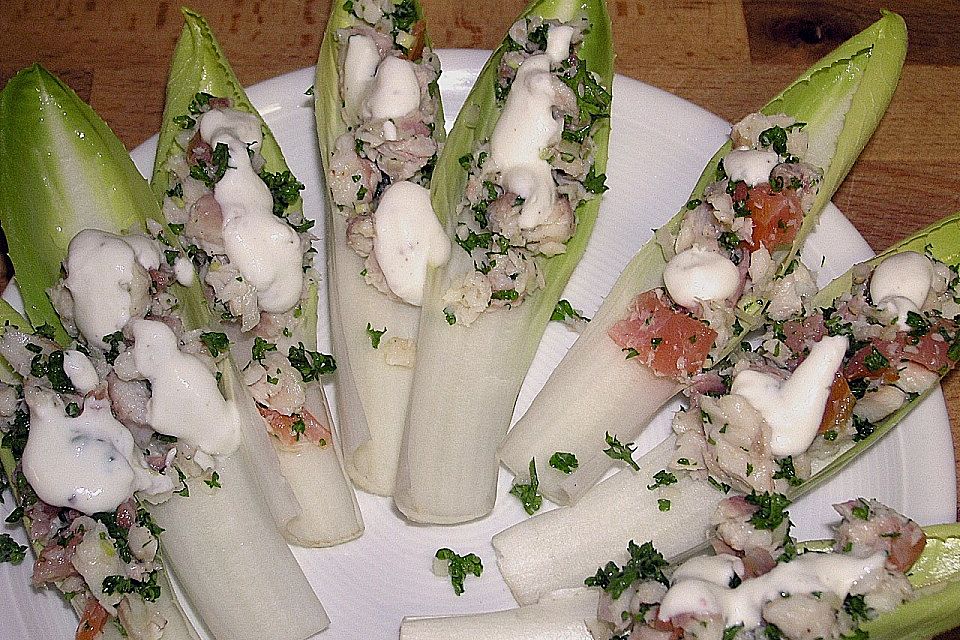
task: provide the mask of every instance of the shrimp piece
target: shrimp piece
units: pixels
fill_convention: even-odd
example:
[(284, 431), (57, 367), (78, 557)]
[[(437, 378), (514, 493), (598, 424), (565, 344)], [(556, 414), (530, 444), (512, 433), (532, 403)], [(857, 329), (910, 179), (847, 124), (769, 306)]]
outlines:
[(834, 509), (842, 516), (842, 520), (836, 531), (835, 550), (859, 557), (867, 557), (879, 551), (884, 551), (887, 555), (887, 566), (904, 573), (909, 570), (924, 550), (926, 539), (925, 534), (917, 523), (873, 499), (867, 500), (861, 498), (834, 505)]
[(304, 409), (299, 414), (285, 415), (258, 405), (258, 410), (266, 422), (268, 432), (278, 438), (285, 447), (294, 448), (305, 442), (324, 447), (332, 441), (330, 428), (317, 420), (311, 413)]

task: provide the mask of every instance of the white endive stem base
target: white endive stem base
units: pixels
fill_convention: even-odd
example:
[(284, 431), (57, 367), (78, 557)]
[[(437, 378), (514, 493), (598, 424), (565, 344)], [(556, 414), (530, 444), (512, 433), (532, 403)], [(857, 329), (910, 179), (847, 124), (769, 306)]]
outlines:
[[(675, 438), (671, 435), (639, 461), (640, 471), (624, 470), (595, 486), (574, 506), (561, 508), (532, 517), (497, 534), (493, 540), (500, 570), (517, 601), (522, 605), (533, 603), (549, 591), (583, 585), (584, 579), (596, 573), (597, 568), (612, 560), (620, 564), (628, 560), (627, 546), (630, 539), (640, 544), (649, 541), (668, 558), (704, 542), (715, 507), (725, 496), (708, 483), (687, 478), (674, 485), (654, 490), (648, 489), (656, 472), (666, 468), (675, 456)], [(670, 510), (660, 511), (658, 499), (670, 499)]]
[(221, 488), (211, 489), (199, 478), (189, 480), (190, 497), (174, 496), (166, 502), (150, 509), (157, 524), (165, 529), (162, 535), (164, 564), (176, 577), (188, 602), (217, 640), (303, 640), (328, 627), (329, 619), (285, 542), (276, 531), (272, 517), (242, 455), (235, 454), (218, 460)]
[(591, 589), (579, 588), (560, 591), (546, 596), (538, 603), (515, 609), (479, 614), (424, 618), (405, 618), (401, 626), (399, 640), (594, 640), (587, 625), (596, 622), (598, 603), (598, 591)]

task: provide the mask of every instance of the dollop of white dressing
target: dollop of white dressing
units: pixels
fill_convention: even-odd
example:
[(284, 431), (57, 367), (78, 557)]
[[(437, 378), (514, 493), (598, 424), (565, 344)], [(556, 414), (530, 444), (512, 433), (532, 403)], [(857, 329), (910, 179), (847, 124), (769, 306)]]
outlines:
[(911, 311), (918, 313), (926, 300), (933, 282), (934, 270), (931, 261), (925, 255), (915, 252), (909, 251), (892, 255), (880, 263), (875, 269), (870, 281), (870, 295), (876, 305), (898, 316), (898, 326), (902, 331), (911, 329), (906, 323), (907, 313)]
[(670, 579), (674, 582), (687, 579), (697, 579), (723, 586), (728, 586), (734, 575), (743, 576), (745, 572), (743, 561), (739, 558), (730, 554), (720, 554), (716, 555), (708, 555), (696, 556), (678, 566)]
[(503, 109), (491, 137), (491, 158), (494, 168), (502, 173), (503, 187), (524, 199), (519, 220), (520, 228), (533, 228), (547, 221), (555, 203), (556, 189), (549, 163), (541, 157), (544, 150), (557, 142), (562, 130), (562, 121), (553, 116), (552, 109), (557, 103), (556, 78), (550, 73), (550, 65), (568, 58), (572, 28), (562, 27), (551, 27), (548, 33), (547, 53), (528, 58), (520, 65)]
[(258, 308), (271, 313), (284, 313), (299, 302), (303, 282), (302, 259), (300, 240), (296, 232), (272, 213), (273, 201), (268, 188), (253, 169), (247, 148), (257, 149), (263, 140), (259, 121), (254, 115), (233, 110), (214, 109), (205, 113), (200, 122), (201, 137), (213, 147), (222, 142), (229, 147), (229, 167), (214, 189), (214, 196), (222, 210), (224, 246), (227, 255), (246, 281), (258, 291)]
[(341, 75), (343, 79), (342, 96), (347, 114), (357, 114), (365, 97), (376, 76), (378, 66), (380, 65), (381, 57), (375, 42), (370, 36), (356, 34), (349, 37), (345, 46), (343, 69)]
[(391, 185), (383, 194), (374, 217), (375, 230), (374, 253), (391, 291), (408, 303), (417, 306), (421, 304), (428, 266), (435, 267), (444, 264), (450, 257), (450, 241), (432, 209), (429, 190), (413, 183), (404, 181)]
[(781, 563), (765, 575), (745, 581), (735, 588), (709, 580), (710, 574), (698, 576), (692, 571), (678, 580), (675, 574), (674, 581), (660, 605), (658, 619), (666, 621), (683, 614), (724, 616), (726, 627), (742, 624), (748, 630), (758, 627), (762, 622), (762, 608), (765, 604), (786, 594), (821, 592), (831, 592), (843, 599), (857, 582), (878, 571), (884, 571), (885, 553), (879, 552), (867, 558), (810, 552), (802, 555), (787, 563)]
[(375, 78), (363, 107), (367, 115), (377, 119), (386, 119), (399, 118), (420, 107), (420, 86), (415, 71), (414, 64), (410, 61), (388, 55), (378, 66)]
[(30, 430), (23, 456), (23, 473), (41, 500), (54, 506), (72, 508), (88, 515), (115, 509), (137, 491), (159, 494), (171, 489), (173, 484), (170, 479), (149, 469), (136, 448), (132, 435), (111, 413), (109, 399), (89, 396), (84, 400), (83, 412), (76, 418), (67, 417), (62, 401), (53, 393), (36, 387), (26, 389), (26, 401), (30, 409)]
[(769, 182), (771, 172), (780, 160), (777, 153), (773, 151), (744, 148), (731, 150), (723, 159), (723, 167), (730, 181), (743, 181), (750, 187)]
[(228, 455), (237, 449), (241, 439), (236, 406), (222, 397), (213, 374), (198, 357), (180, 351), (176, 335), (165, 323), (151, 320), (136, 320), (130, 327), (134, 340), (132, 352), (137, 371), (150, 381), (152, 394), (147, 406), (149, 423), (157, 432), (182, 439), (209, 455)]
[(772, 435), (770, 445), (772, 453), (777, 456), (796, 455), (804, 452), (814, 440), (819, 429), (836, 372), (840, 367), (849, 342), (846, 336), (825, 336), (812, 347), (809, 354), (788, 379), (782, 380), (768, 374), (751, 370), (745, 370), (736, 375), (731, 386), (731, 393), (743, 396), (760, 413), (771, 428)]
[(192, 286), (195, 276), (195, 272), (191, 259), (181, 255), (176, 258), (173, 268), (175, 277), (180, 284), (186, 287)]
[(64, 355), (63, 368), (75, 389), (81, 394), (85, 395), (97, 387), (99, 383), (99, 376), (92, 363), (86, 355), (76, 350), (65, 350)]
[(698, 246), (694, 246), (674, 256), (667, 264), (663, 275), (666, 288), (672, 299), (683, 307), (692, 308), (702, 301), (723, 300), (735, 293), (740, 283), (739, 269), (731, 260), (720, 254)]
[(150, 270), (159, 267), (159, 249), (154, 242), (142, 236), (120, 236), (94, 229), (84, 229), (71, 240), (65, 265), (67, 274), (64, 284), (71, 294), (74, 304), (74, 320), (79, 330), (88, 343), (103, 349), (108, 348), (102, 337), (121, 331), (131, 318), (144, 315), (149, 307)]

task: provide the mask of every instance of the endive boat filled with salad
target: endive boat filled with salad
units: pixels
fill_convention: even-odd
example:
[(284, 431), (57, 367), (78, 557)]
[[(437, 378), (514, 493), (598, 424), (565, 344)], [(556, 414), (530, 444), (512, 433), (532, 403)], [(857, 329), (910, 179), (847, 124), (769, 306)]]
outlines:
[(445, 132), (438, 84), (440, 64), (427, 35), (422, 10), (417, 0), (334, 0), (319, 57), (315, 87), (317, 128), (328, 195), (327, 237), (331, 330), (340, 365), (335, 380), (347, 471), (358, 487), (382, 495), (392, 495), (406, 408), (416, 359), (417, 328), (427, 267), (443, 264), (450, 254), (450, 243), (432, 209), (429, 192)]
[[(327, 627), (328, 618), (278, 530), (268, 500), (295, 503), (281, 475), (259, 417), (254, 425), (242, 408), (250, 400), (229, 383), (233, 365), (211, 336), (222, 332), (209, 316), (197, 281), (181, 253), (163, 241), (171, 237), (156, 200), (119, 141), (100, 118), (58, 79), (36, 65), (15, 76), (0, 93), (0, 218), (7, 237), (27, 315), (38, 335), (7, 328), (0, 342), (3, 357), (24, 382), (5, 388), (4, 461), (9, 464), (23, 437), (22, 457), (12, 471), (33, 536), (43, 548), (35, 565), (39, 582), (49, 580), (78, 589), (86, 605), (81, 637), (93, 637), (115, 615), (127, 636), (154, 639), (163, 627), (151, 602), (164, 593), (156, 554), (161, 538), (163, 566), (176, 575), (187, 602), (216, 638), (307, 637)], [(269, 607), (277, 616), (265, 619), (260, 607)]]
[(448, 138), (435, 169), (432, 190), (433, 208), (455, 244), (448, 264), (427, 269), (418, 341), (418, 358), (402, 444), (394, 501), (410, 520), (446, 524), (471, 520), (489, 513), (495, 503), (498, 466), (496, 447), (509, 425), (519, 388), (562, 290), (585, 249), (599, 210), (606, 162), (612, 77), (612, 52), (609, 17), (601, 0), (579, 3), (566, 0), (544, 0), (533, 2), (513, 25), (482, 70)]
[(345, 476), (338, 450), (338, 442), (320, 379), (336, 368), (332, 357), (316, 352), (318, 277), (313, 268), (312, 223), (304, 218), (300, 193), (303, 187), (287, 166), (275, 138), (248, 99), (204, 18), (184, 9), (185, 26), (173, 56), (163, 120), (151, 184), (172, 234), (171, 241), (180, 245), (192, 261), (212, 312), (223, 321), (224, 332), (213, 338), (217, 350), (231, 353), (274, 445), (281, 472), (296, 496), (298, 513), (282, 515), (281, 525), (290, 542), (307, 546), (327, 546), (351, 540), (364, 531), (353, 488)]
[(840, 277), (804, 303), (805, 311), (767, 326), (756, 350), (743, 347), (706, 373), (689, 389), (690, 407), (675, 414), (672, 435), (625, 470), (598, 484), (576, 505), (545, 513), (497, 534), (493, 540), (502, 574), (519, 602), (529, 604), (553, 589), (576, 585), (581, 572), (620, 551), (631, 537), (650, 541), (669, 556), (702, 543), (710, 509), (731, 493), (780, 492), (792, 499), (805, 494), (833, 476), (891, 429), (932, 390), (960, 358), (960, 276), (960, 214), (953, 215)]
[(832, 539), (800, 543), (790, 535), (789, 502), (781, 494), (755, 494), (724, 499), (712, 515), (709, 533), (713, 554), (705, 553), (670, 563), (650, 542), (628, 544), (628, 558), (624, 563), (608, 562), (583, 581), (588, 587), (558, 591), (537, 603), (513, 610), (487, 614), (405, 620), (401, 629), (402, 640), (474, 638), (535, 640), (560, 637), (590, 640), (667, 640), (674, 638), (709, 640), (864, 638), (880, 639), (929, 638), (958, 624), (960, 524), (923, 527), (875, 500), (859, 498), (833, 506), (841, 516)]
[[(657, 411), (702, 369), (718, 361), (765, 317), (780, 321), (798, 309), (799, 295), (814, 286), (805, 269), (790, 269), (794, 257), (879, 122), (897, 84), (906, 51), (906, 31), (901, 17), (890, 13), (822, 59), (760, 110), (733, 126), (729, 140), (709, 162), (686, 204), (629, 263), (602, 306), (499, 449), (503, 463), (522, 478), (535, 463), (541, 493), (561, 504), (573, 503), (609, 470), (614, 461), (602, 452), (612, 437), (622, 442), (634, 441)], [(568, 474), (548, 462), (557, 451), (577, 461)]]

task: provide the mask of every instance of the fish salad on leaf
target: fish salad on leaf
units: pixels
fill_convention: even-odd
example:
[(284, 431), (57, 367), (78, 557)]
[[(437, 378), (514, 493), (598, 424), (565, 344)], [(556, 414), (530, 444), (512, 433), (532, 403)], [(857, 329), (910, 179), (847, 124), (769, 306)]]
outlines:
[(909, 572), (925, 550), (927, 536), (918, 524), (876, 501), (861, 498), (833, 506), (841, 516), (833, 541), (816, 541), (809, 550), (790, 536), (789, 502), (777, 493), (725, 499), (718, 507), (709, 534), (716, 555), (700, 555), (678, 564), (671, 564), (649, 543), (638, 545), (630, 542), (630, 559), (622, 568), (611, 562), (585, 581), (602, 589), (594, 638), (601, 640), (623, 639), (662, 640), (679, 637), (702, 640), (743, 640), (759, 638), (790, 640), (869, 637), (863, 626), (923, 594), (911, 584)]
[[(493, 540), (502, 574), (520, 603), (535, 601), (543, 592), (576, 585), (576, 572), (590, 558), (618, 553), (631, 535), (650, 541), (666, 554), (679, 554), (700, 544), (711, 506), (734, 494), (781, 493), (793, 500), (825, 483), (885, 435), (928, 395), (960, 357), (958, 334), (958, 220), (957, 213), (869, 261), (854, 268), (802, 302), (805, 312), (771, 324), (757, 336), (756, 348), (745, 342), (722, 363), (691, 380), (689, 406), (673, 416), (673, 434), (638, 459), (623, 455), (632, 465), (595, 486), (575, 505), (543, 514), (498, 533)], [(623, 516), (612, 524), (607, 514), (614, 509)], [(892, 269), (899, 274), (895, 281), (888, 278)], [(618, 453), (612, 445), (604, 454)]]
[(328, 255), (332, 338), (341, 366), (335, 378), (346, 469), (357, 486), (379, 495), (393, 494), (402, 429), (417, 352), (417, 329), (427, 268), (445, 263), (452, 246), (435, 214), (429, 197), (433, 174), (445, 135), (438, 81), (441, 66), (430, 42), (420, 5), (414, 0), (334, 0), (318, 63), (315, 89), (317, 126), (328, 196)]
[(489, 139), (458, 159), (468, 176), (457, 219), (455, 241), (472, 259), (474, 268), (458, 278), (444, 295), (446, 321), (469, 326), (483, 311), (520, 306), (528, 296), (546, 285), (542, 261), (566, 252), (566, 245), (577, 230), (577, 212), (581, 203), (606, 191), (603, 174), (596, 175), (594, 133), (609, 118), (611, 93), (578, 55), (578, 46), (590, 24), (585, 15), (566, 22), (530, 14), (511, 25), (497, 69), (495, 97), (502, 110)]
[[(541, 470), (540, 484), (543, 495), (560, 504), (574, 504), (613, 464), (602, 452), (607, 432), (621, 442), (635, 441), (662, 406), (703, 369), (716, 363), (737, 346), (744, 335), (767, 319), (778, 320), (799, 311), (800, 296), (815, 290), (814, 280), (802, 265), (787, 271), (825, 207), (878, 124), (895, 89), (906, 51), (906, 29), (901, 16), (885, 12), (881, 19), (816, 63), (760, 110), (733, 125), (729, 140), (709, 161), (686, 203), (632, 258), (590, 322), (500, 446), (501, 461), (522, 478), (532, 458)], [(547, 461), (557, 451), (575, 456), (579, 465), (569, 474), (550, 468)]]
[(710, 363), (743, 328), (738, 315), (755, 316), (766, 300), (765, 316), (777, 321), (800, 310), (800, 296), (816, 291), (816, 284), (809, 272), (799, 261), (789, 274), (778, 274), (779, 259), (788, 253), (804, 219), (814, 205), (823, 170), (807, 162), (807, 137), (803, 130), (805, 124), (785, 115), (767, 116), (755, 112), (733, 126), (730, 137), (733, 148), (718, 163), (716, 180), (704, 188), (702, 197), (688, 201), (678, 226), (664, 226), (655, 235), (666, 260), (663, 277), (666, 286), (641, 293), (630, 303), (629, 312), (609, 330), (609, 337), (635, 362), (651, 368), (656, 375), (686, 379)]
[(673, 425), (677, 438), (677, 457), (671, 467), (677, 472), (708, 473), (713, 480), (741, 491), (783, 491), (799, 485), (853, 444), (867, 439), (888, 416), (930, 391), (960, 358), (960, 284), (956, 265), (948, 265), (926, 254), (909, 250), (889, 256), (878, 264), (861, 264), (851, 272), (853, 287), (826, 305), (773, 323), (759, 339), (758, 348), (735, 352), (724, 365), (700, 375), (691, 389), (691, 409), (676, 414)]
[(499, 463), (496, 448), (508, 428), (521, 385), (562, 292), (584, 252), (599, 212), (607, 159), (613, 57), (610, 19), (603, 1), (538, 0), (530, 4), (483, 67), (447, 139), (435, 169), (431, 196), (436, 212), (454, 246), (447, 265), (428, 269), (418, 336), (418, 357), (402, 441), (394, 498), (399, 509), (412, 521), (450, 524), (482, 517), (494, 507)]
[[(171, 241), (188, 254), (203, 289), (209, 309), (224, 329), (217, 335), (210, 334), (205, 344), (213, 355), (228, 353), (239, 369), (239, 376), (230, 365), (229, 386), (239, 377), (242, 392), (250, 395), (274, 446), (282, 474), (296, 495), (298, 515), (278, 519), (289, 541), (306, 546), (328, 546), (358, 537), (363, 529), (355, 497), (342, 469), (330, 414), (322, 388), (322, 378), (336, 370), (335, 358), (317, 351), (318, 273), (313, 269), (312, 220), (305, 219), (300, 193), (305, 186), (292, 174), (272, 133), (249, 101), (204, 18), (184, 9), (185, 26), (173, 57), (160, 142), (157, 149), (152, 186), (161, 204)], [(166, 238), (158, 223), (147, 224), (158, 237)], [(190, 276), (191, 263), (181, 267)]]

